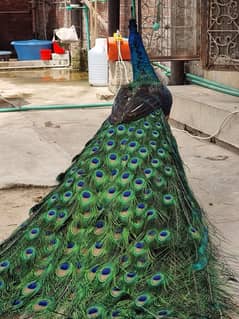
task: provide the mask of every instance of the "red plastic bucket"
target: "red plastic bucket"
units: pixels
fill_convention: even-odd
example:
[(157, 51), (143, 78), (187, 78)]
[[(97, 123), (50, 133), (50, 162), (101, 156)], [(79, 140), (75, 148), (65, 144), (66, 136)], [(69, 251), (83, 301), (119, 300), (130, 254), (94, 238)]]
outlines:
[(65, 53), (65, 49), (60, 46), (56, 41), (53, 41), (53, 52), (59, 54), (64, 54)]
[(51, 60), (51, 58), (52, 50), (50, 49), (42, 49), (41, 51), (40, 49), (40, 54), (41, 60)]

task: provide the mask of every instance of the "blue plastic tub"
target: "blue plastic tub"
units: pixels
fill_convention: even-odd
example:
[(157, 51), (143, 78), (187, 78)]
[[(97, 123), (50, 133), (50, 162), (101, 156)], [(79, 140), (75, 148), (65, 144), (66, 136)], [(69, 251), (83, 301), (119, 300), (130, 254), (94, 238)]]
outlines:
[(39, 60), (41, 59), (40, 54), (40, 50), (43, 49), (51, 49), (52, 45), (52, 41), (42, 40), (38, 40), (32, 39), (34, 40), (18, 41), (13, 41), (12, 40), (11, 45), (13, 45), (15, 49), (17, 54), (18, 60)]

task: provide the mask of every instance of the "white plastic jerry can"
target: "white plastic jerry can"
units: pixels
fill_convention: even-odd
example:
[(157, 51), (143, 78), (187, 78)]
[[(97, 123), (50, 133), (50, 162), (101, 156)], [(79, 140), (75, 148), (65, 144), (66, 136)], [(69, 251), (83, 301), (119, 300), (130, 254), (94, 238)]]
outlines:
[(95, 44), (93, 48), (89, 50), (88, 55), (88, 70), (89, 84), (93, 85), (94, 86), (107, 86), (108, 84), (108, 65), (107, 44), (107, 39), (105, 38), (97, 38)]

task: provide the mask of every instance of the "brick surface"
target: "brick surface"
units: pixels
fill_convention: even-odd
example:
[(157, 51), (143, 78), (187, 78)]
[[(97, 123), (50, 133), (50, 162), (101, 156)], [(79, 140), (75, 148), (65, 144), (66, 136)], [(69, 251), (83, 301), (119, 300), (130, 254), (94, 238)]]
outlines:
[(32, 39), (32, 17), (30, 8), (28, 0), (1, 0), (0, 11), (0, 29), (5, 31), (0, 33), (0, 50), (14, 50), (10, 43), (13, 40), (17, 40)]
[(28, 10), (30, 5), (29, 4), (29, 0), (1, 0), (0, 11), (5, 11), (12, 10), (10, 11), (19, 10)]

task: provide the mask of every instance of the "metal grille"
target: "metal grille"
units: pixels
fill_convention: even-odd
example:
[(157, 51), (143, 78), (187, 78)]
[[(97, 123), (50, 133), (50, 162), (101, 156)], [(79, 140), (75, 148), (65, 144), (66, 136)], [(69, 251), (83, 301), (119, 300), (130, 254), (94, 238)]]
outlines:
[(200, 20), (199, 9), (199, 0), (141, 0), (141, 24), (143, 37), (147, 51), (152, 59), (160, 58), (161, 60), (166, 59), (190, 59), (199, 58), (200, 27), (199, 26)]
[(208, 50), (205, 63), (208, 68), (228, 68), (233, 69), (239, 66), (239, 4), (238, 0), (210, 0), (208, 6), (204, 6), (204, 10), (206, 10), (207, 14), (207, 28), (206, 32), (207, 36)]

